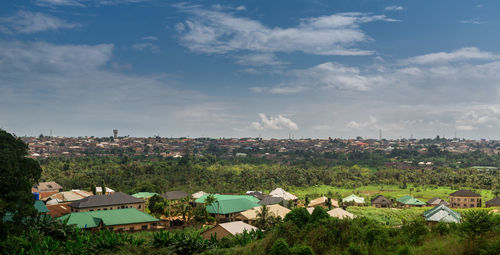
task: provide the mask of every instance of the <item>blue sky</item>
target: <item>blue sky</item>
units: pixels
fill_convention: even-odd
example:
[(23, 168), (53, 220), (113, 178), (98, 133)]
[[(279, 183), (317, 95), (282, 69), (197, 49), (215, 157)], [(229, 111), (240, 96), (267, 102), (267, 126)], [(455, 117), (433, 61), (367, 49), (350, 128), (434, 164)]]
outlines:
[(50, 134), (69, 136), (108, 136), (115, 127), (124, 135), (138, 136), (241, 137), (356, 137), (377, 137), (381, 128), (384, 138), (454, 136), (455, 130), (460, 137), (499, 139), (498, 130), (500, 123), (500, 38), (499, 19), (500, 3), (492, 0), (462, 1), (400, 1), (394, 0), (284, 1), (195, 1), (183, 2), (152, 0), (28, 0), (24, 1), (1, 1), (0, 9), (0, 127), (18, 135)]

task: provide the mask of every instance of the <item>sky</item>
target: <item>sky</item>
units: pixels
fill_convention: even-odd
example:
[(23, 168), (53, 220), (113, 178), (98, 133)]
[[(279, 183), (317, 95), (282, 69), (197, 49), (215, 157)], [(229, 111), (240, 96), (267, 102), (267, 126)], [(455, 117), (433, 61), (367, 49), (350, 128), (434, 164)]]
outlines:
[(119, 129), (119, 135), (179, 137), (348, 138), (359, 136), (366, 138), (378, 138), (381, 129), (383, 138), (399, 138), (448, 137), (500, 139), (500, 2), (492, 0), (423, 0), (415, 1), (393, 0), (282, 0), (254, 1), (72, 0), (17, 0), (0, 2), (0, 127), (19, 136), (53, 135), (58, 136), (111, 136), (113, 129)]

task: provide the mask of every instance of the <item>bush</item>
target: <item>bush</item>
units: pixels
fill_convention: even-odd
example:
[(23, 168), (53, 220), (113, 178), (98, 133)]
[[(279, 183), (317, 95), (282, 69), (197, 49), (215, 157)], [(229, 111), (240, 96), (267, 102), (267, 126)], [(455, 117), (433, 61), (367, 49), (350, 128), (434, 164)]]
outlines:
[(301, 227), (305, 226), (308, 222), (310, 217), (310, 215), (306, 208), (300, 207), (302, 208), (296, 208), (292, 210), (286, 215), (284, 220), (285, 222), (290, 221), (300, 228)]
[(285, 239), (281, 238), (280, 238), (276, 240), (271, 249), (269, 254), (272, 255), (287, 255), (291, 254), (289, 246)]
[(321, 207), (317, 206), (313, 211), (309, 219), (309, 222), (317, 222), (322, 219), (328, 218), (330, 217), (326, 210)]
[(306, 245), (295, 245), (294, 247), (290, 249), (290, 254), (293, 255), (315, 255), (315, 254), (311, 247), (310, 247)]

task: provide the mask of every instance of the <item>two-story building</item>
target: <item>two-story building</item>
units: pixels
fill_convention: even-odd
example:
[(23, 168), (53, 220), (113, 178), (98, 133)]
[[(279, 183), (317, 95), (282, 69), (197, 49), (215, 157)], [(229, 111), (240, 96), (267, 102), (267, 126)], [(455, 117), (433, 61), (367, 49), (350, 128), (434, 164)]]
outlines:
[(85, 212), (92, 211), (111, 210), (129, 208), (134, 208), (140, 211), (144, 211), (145, 205), (145, 201), (141, 199), (132, 196), (121, 192), (116, 192), (109, 195), (96, 195), (87, 197), (73, 202), (69, 205), (71, 208), (71, 212)]
[(452, 208), (474, 208), (481, 207), (481, 195), (476, 193), (469, 190), (460, 190), (450, 194), (449, 202)]

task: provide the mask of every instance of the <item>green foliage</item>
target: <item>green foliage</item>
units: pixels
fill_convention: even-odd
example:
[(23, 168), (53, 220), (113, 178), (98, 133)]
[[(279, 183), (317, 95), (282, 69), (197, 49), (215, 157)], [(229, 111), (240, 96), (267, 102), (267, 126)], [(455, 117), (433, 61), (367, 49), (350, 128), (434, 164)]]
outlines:
[(316, 206), (312, 213), (309, 219), (309, 222), (317, 222), (323, 219), (329, 218), (330, 217), (326, 210), (321, 207), (318, 206), (317, 208)]
[(309, 246), (305, 245), (297, 244), (299, 245), (296, 245), (290, 249), (290, 254), (293, 255), (315, 255), (314, 251)]
[(284, 221), (287, 222), (289, 221), (294, 223), (296, 226), (301, 227), (306, 225), (309, 220), (310, 216), (310, 215), (306, 208), (301, 207), (299, 208), (295, 208), (288, 213), (285, 217)]
[(422, 218), (418, 218), (404, 223), (402, 227), (401, 226), (401, 230), (404, 236), (408, 243), (416, 245), (421, 245), (425, 237), (428, 233), (429, 231), (427, 227), (426, 226), (426, 222)]
[(271, 248), (269, 255), (289, 255), (290, 253), (290, 249), (288, 244), (285, 239), (281, 238), (277, 240), (276, 241)]
[[(10, 233), (19, 233), (23, 231), (24, 227), (24, 222), (27, 217), (34, 217), (37, 213), (33, 206), (34, 202), (34, 198), (31, 192), (31, 187), (38, 182), (42, 171), (37, 161), (27, 158), (28, 146), (20, 140), (5, 131), (0, 129), (0, 240), (5, 238)], [(7, 212), (12, 216), (10, 221), (3, 220)]]
[(201, 236), (199, 232), (188, 233), (184, 232), (175, 232), (162, 231), (154, 233), (153, 238), (153, 246), (158, 247), (168, 247), (170, 250), (179, 255), (199, 253), (213, 248), (216, 246), (216, 242), (214, 239), (210, 240), (206, 240)]

